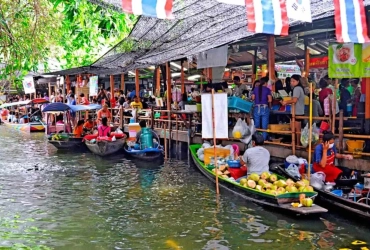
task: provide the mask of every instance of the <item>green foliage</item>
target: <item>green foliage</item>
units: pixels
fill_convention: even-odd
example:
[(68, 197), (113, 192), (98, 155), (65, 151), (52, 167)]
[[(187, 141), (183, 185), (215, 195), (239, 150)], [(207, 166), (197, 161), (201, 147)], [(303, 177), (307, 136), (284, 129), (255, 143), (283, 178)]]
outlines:
[[(128, 35), (136, 21), (137, 17), (102, 8), (85, 0), (0, 0), (0, 63), (5, 64), (4, 69), (0, 64), (0, 80), (9, 80), (13, 83), (17, 82), (21, 86), (21, 79), (30, 71), (37, 71), (40, 64), (47, 70), (48, 66), (48, 59), (57, 58), (60, 62), (63, 68), (69, 68), (91, 64), (106, 51)], [(132, 42), (127, 42), (125, 50), (128, 51), (132, 50)]]

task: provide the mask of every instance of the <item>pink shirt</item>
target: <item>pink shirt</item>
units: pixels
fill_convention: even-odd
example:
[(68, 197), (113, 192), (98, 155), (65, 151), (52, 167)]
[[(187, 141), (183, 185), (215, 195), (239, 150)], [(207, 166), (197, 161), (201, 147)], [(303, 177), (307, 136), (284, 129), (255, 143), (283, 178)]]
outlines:
[(111, 128), (109, 126), (99, 125), (98, 130), (98, 134), (100, 137), (104, 137), (109, 136), (107, 135), (111, 132)]

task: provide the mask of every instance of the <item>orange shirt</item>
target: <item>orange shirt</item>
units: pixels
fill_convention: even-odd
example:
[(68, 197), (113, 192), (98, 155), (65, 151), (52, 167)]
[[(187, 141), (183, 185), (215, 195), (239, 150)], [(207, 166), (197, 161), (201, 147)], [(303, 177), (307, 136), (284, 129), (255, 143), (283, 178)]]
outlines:
[(84, 127), (90, 130), (94, 127), (94, 122), (90, 122), (88, 121), (84, 123), (83, 127)]
[(108, 120), (112, 118), (111, 112), (109, 110), (103, 111), (104, 110), (99, 110), (97, 114), (98, 119), (100, 119), (104, 117), (107, 117), (108, 119)]
[(77, 126), (76, 128), (75, 126), (73, 133), (75, 136), (76, 137), (82, 137), (83, 130), (83, 126)]

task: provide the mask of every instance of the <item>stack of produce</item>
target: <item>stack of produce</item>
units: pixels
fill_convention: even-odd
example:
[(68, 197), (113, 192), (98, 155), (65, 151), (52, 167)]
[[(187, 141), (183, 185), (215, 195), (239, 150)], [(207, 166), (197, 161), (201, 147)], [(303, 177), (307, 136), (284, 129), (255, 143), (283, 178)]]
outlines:
[(304, 192), (313, 192), (313, 187), (309, 186), (309, 182), (305, 180), (303, 181), (299, 181), (295, 182), (291, 179), (283, 180), (278, 180), (277, 175), (268, 173), (269, 172), (265, 172), (260, 175), (253, 173), (248, 178), (244, 178), (240, 179), (240, 184), (241, 186), (257, 190), (257, 191), (262, 192), (273, 195), (280, 195), (285, 193)]
[(215, 174), (216, 172), (217, 170), (218, 172), (218, 176), (223, 177), (221, 178), (226, 178), (226, 179), (230, 178), (230, 173), (227, 165), (222, 165), (218, 167), (216, 171), (216, 168), (215, 168), (212, 170)]

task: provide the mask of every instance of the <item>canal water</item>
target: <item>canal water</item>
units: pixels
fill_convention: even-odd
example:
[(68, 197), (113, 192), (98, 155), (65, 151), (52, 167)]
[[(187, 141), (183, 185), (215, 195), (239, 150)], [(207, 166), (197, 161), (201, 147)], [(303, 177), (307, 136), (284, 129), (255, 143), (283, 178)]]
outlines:
[(334, 249), (360, 249), (369, 245), (352, 246), (354, 240), (370, 241), (369, 225), (351, 222), (351, 218), (346, 218), (337, 214), (329, 214), (322, 218), (312, 219), (297, 218), (281, 214), (244, 201), (231, 194), (224, 193), (216, 200), (214, 185), (201, 175), (192, 164), (188, 164), (186, 156), (183, 160), (172, 160), (168, 163), (158, 162), (143, 162), (125, 159), (124, 155), (118, 155), (105, 160), (86, 152), (57, 152), (55, 148), (47, 143), (43, 134), (25, 134), (9, 131), (5, 126), (0, 126), (0, 249), (80, 249), (84, 250), (107, 249), (180, 249), (188, 250), (199, 249)]

